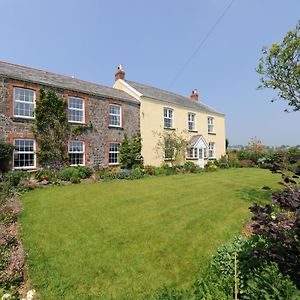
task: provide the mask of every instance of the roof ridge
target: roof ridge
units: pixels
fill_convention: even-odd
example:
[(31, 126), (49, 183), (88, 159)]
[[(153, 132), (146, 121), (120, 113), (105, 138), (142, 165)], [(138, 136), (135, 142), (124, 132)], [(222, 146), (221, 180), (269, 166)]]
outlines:
[(186, 98), (189, 100), (193, 101), (195, 101), (190, 98), (186, 96), (179, 94), (176, 93), (165, 89), (152, 86), (147, 84), (141, 83), (135, 81), (129, 80), (124, 80), (130, 82), (131, 82), (142, 85), (152, 88), (159, 90), (161, 90), (165, 92), (167, 92), (174, 95)]
[[(147, 84), (141, 83), (137, 83), (139, 82), (129, 80), (125, 80), (126, 82), (138, 85), (143, 86), (146, 88), (154, 89), (160, 91), (164, 93), (167, 93), (174, 96), (184, 98), (184, 100), (193, 105), (195, 104), (200, 106), (205, 109), (211, 111), (211, 112), (223, 115), (223, 114), (212, 107), (201, 101), (196, 101), (190, 98), (191, 97), (184, 96), (180, 94), (177, 94), (171, 91), (165, 90), (161, 88), (158, 88)], [(139, 91), (142, 93), (144, 92)], [(137, 88), (136, 88), (137, 90), (139, 89)], [(161, 100), (163, 100), (162, 98)]]
[(38, 71), (48, 74), (52, 75), (56, 75), (64, 77), (69, 79), (73, 79), (79, 81), (91, 84), (99, 85), (100, 86), (114, 90), (112, 87), (104, 85), (90, 81), (85, 80), (70, 76), (69, 76), (62, 74), (50, 71), (48, 71), (36, 68), (30, 67), (24, 65), (12, 63), (0, 60), (0, 63), (8, 64), (12, 66), (14, 66), (21, 67), (26, 69)]

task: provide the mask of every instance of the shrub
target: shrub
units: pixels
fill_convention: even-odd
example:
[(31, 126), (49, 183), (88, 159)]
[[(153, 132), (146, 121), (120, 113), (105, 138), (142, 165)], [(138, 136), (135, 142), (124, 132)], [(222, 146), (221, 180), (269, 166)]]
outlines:
[(205, 170), (208, 171), (216, 171), (218, 168), (215, 163), (215, 162), (210, 160), (208, 161), (207, 162), (205, 166)]
[(238, 159), (234, 159), (229, 161), (229, 166), (233, 168), (240, 168), (241, 166), (240, 161)]
[(18, 185), (22, 179), (29, 179), (30, 175), (25, 171), (11, 171), (7, 173), (6, 172), (4, 179), (10, 183), (10, 185), (14, 187), (18, 186)]
[(13, 145), (1, 141), (0, 144), (0, 172), (5, 172), (8, 170), (8, 166), (9, 158), (11, 157), (13, 150)]
[(60, 180), (69, 181), (71, 180), (71, 177), (77, 176), (79, 179), (79, 172), (78, 168), (74, 167), (67, 167), (58, 172), (58, 177)]
[(249, 160), (241, 160), (240, 162), (240, 166), (244, 168), (251, 167), (255, 166), (254, 165), (253, 161), (248, 159)]
[(55, 182), (57, 178), (57, 174), (49, 169), (47, 168), (44, 168), (37, 170), (35, 174), (35, 179), (39, 181), (39, 182), (45, 180), (49, 181), (50, 182)]
[(226, 169), (230, 167), (229, 162), (225, 155), (223, 156), (217, 161), (216, 160), (216, 164), (219, 168), (223, 169)]
[(184, 172), (193, 173), (198, 173), (202, 172), (202, 171), (201, 167), (193, 162), (186, 162), (183, 166), (183, 170)]
[(80, 183), (80, 179), (79, 175), (75, 174), (73, 174), (70, 178), (71, 183), (75, 184)]
[(92, 174), (92, 169), (88, 167), (84, 166), (77, 166), (75, 167), (67, 167), (61, 170), (58, 174), (58, 178), (65, 181), (71, 181), (71, 178), (72, 176), (75, 181), (77, 180), (74, 178), (83, 179), (90, 177)]
[(244, 294), (242, 299), (252, 300), (253, 299), (274, 299), (278, 300), (295, 299), (300, 299), (300, 292), (292, 282), (289, 277), (284, 277), (280, 272), (277, 265), (275, 263), (271, 263), (262, 266), (256, 270), (256, 273), (252, 272), (248, 278), (245, 287)]
[(93, 171), (90, 167), (84, 166), (77, 166), (79, 167), (75, 167), (78, 169), (79, 173), (79, 178), (81, 179), (85, 179), (91, 177), (92, 173), (93, 175)]
[(145, 174), (152, 175), (150, 176), (156, 175), (155, 172), (156, 167), (150, 165), (146, 165), (145, 167), (144, 165), (144, 170)]

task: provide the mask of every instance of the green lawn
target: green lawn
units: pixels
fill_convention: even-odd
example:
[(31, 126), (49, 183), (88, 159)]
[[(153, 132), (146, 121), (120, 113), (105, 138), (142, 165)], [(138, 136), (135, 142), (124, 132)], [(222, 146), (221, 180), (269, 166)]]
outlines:
[(29, 273), (32, 286), (37, 289), (42, 299), (138, 299), (164, 285), (171, 287), (183, 287), (190, 283), (196, 273), (207, 264), (217, 247), (239, 233), (245, 220), (250, 216), (248, 208), (253, 201), (264, 201), (269, 196), (260, 188), (267, 184), (275, 186), (278, 178), (267, 171), (258, 169), (232, 169), (217, 172), (146, 178), (142, 180), (130, 181), (116, 181), (94, 184), (74, 185), (36, 190), (26, 194), (22, 198), (24, 209), (21, 218), (21, 233), (28, 256)]

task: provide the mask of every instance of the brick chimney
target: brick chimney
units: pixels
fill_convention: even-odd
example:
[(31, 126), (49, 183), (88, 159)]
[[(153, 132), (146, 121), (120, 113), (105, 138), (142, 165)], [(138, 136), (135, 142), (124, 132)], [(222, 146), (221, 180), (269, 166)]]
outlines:
[(198, 101), (199, 97), (198, 93), (196, 89), (195, 88), (192, 92), (191, 96), (189, 97), (196, 101)]
[(125, 78), (125, 73), (123, 69), (122, 65), (121, 63), (118, 67), (118, 69), (116, 73), (115, 74), (115, 80), (116, 82), (119, 78), (120, 79), (124, 80)]

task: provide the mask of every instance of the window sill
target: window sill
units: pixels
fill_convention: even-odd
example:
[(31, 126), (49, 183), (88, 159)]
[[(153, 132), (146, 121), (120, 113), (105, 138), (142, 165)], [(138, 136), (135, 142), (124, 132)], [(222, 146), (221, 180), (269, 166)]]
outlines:
[(194, 133), (198, 133), (198, 130), (188, 130), (188, 132)]
[(33, 166), (29, 167), (14, 167), (13, 170), (36, 170), (37, 169), (36, 166)]
[(78, 124), (81, 125), (87, 125), (85, 122), (73, 121), (68, 120), (68, 123), (78, 125)]
[(25, 120), (29, 120), (34, 121), (35, 119), (35, 117), (21, 116), (14, 116), (16, 115), (12, 116), (12, 119), (15, 119), (19, 120), (20, 119)]
[(110, 163), (107, 165), (112, 166), (119, 166), (119, 163)]
[(109, 125), (108, 128), (112, 129), (116, 129), (123, 130), (124, 128), (120, 126)]
[(186, 157), (187, 160), (198, 160), (198, 158), (194, 158)]
[(214, 132), (208, 132), (209, 135), (216, 135), (216, 133)]
[(169, 127), (164, 127), (165, 130), (176, 130), (176, 129), (172, 127), (173, 128)]

